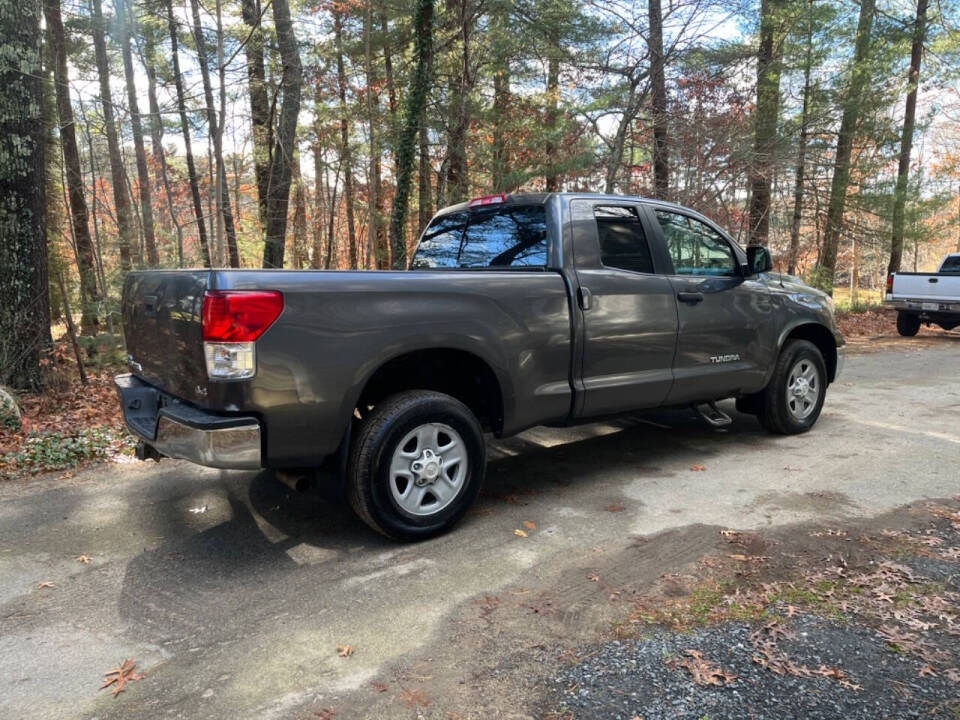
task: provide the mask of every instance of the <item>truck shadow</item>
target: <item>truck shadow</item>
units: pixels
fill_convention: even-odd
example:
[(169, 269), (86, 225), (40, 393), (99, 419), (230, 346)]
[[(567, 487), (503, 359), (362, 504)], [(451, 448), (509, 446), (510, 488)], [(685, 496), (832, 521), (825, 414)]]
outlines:
[[(379, 572), (402, 557), (441, 558), (443, 538), (412, 546), (393, 543), (367, 528), (345, 504), (330, 503), (316, 493), (296, 493), (279, 482), (271, 471), (251, 475), (224, 472), (213, 486), (203, 484), (203, 492), (218, 497), (222, 521), (198, 531), (184, 515), (184, 502), (157, 503), (152, 531), (163, 540), (131, 560), (127, 567), (117, 608), (131, 632), (154, 644), (197, 646), (237, 632), (231, 619), (242, 617), (244, 623), (275, 617), (287, 604), (287, 599), (313, 597), (325, 583), (337, 584), (352, 576)], [(762, 442), (765, 436), (754, 419), (740, 415), (725, 431), (710, 428), (688, 411), (674, 411), (571, 428), (557, 429), (538, 428), (506, 441), (490, 440), (487, 482), (476, 508), (454, 532), (484, 535), (486, 524), (541, 495), (573, 496), (592, 482), (616, 483), (646, 475), (664, 477), (673, 473), (662, 466), (707, 461), (729, 444), (745, 445)]]

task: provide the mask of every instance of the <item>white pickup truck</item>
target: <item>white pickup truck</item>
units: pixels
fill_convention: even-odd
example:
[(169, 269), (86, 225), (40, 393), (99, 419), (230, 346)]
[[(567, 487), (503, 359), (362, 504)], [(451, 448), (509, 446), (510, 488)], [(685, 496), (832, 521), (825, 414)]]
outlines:
[(901, 336), (915, 336), (922, 323), (936, 324), (946, 330), (951, 330), (960, 325), (960, 252), (945, 256), (936, 274), (924, 273), (906, 273), (900, 272), (888, 274), (886, 290), (886, 306), (897, 310), (897, 329)]

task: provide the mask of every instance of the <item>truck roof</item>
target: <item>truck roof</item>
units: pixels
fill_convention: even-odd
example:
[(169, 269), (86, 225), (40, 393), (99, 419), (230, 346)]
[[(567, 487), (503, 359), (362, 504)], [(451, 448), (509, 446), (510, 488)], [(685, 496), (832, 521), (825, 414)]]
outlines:
[[(444, 215), (455, 212), (488, 208), (494, 205), (510, 205), (514, 206), (529, 205), (544, 205), (550, 197), (556, 196), (568, 199), (580, 198), (601, 199), (608, 199), (612, 201), (620, 201), (627, 200), (637, 202), (648, 202), (670, 207), (681, 208), (678, 204), (653, 198), (638, 196), (576, 191), (564, 192), (526, 192), (495, 194), (487, 196), (482, 196), (437, 210), (436, 216)], [(504, 198), (489, 202), (476, 202), (489, 200), (493, 198)], [(689, 207), (683, 209), (689, 212)]]

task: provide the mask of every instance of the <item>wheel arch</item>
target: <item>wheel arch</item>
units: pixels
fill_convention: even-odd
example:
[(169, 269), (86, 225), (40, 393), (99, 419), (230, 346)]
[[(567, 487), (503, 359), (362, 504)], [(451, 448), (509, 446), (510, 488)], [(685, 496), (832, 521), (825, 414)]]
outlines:
[(817, 347), (824, 359), (827, 369), (828, 381), (832, 383), (836, 377), (838, 359), (836, 335), (829, 328), (818, 322), (807, 321), (796, 324), (785, 329), (781, 334), (778, 344), (778, 351), (782, 351), (787, 342), (797, 339), (809, 341)]
[(384, 361), (366, 377), (349, 406), (351, 415), (355, 410), (363, 414), (365, 410), (397, 392), (419, 389), (445, 393), (464, 403), (476, 416), (484, 429), (500, 435), (504, 425), (505, 402), (503, 384), (490, 363), (479, 355), (466, 349), (447, 347), (432, 347), (405, 351)]

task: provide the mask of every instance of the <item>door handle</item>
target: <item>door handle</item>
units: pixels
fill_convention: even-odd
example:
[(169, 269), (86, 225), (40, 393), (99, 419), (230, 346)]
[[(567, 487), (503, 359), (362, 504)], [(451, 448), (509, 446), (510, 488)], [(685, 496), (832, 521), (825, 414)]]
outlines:
[(686, 292), (682, 291), (677, 293), (677, 298), (682, 302), (692, 304), (696, 304), (703, 301), (704, 297), (702, 293), (698, 292)]
[(938, 278), (928, 278), (928, 282), (931, 283), (938, 283)]
[(590, 310), (592, 306), (592, 294), (590, 290), (584, 286), (580, 286), (577, 291), (578, 303), (581, 309), (585, 311)]

